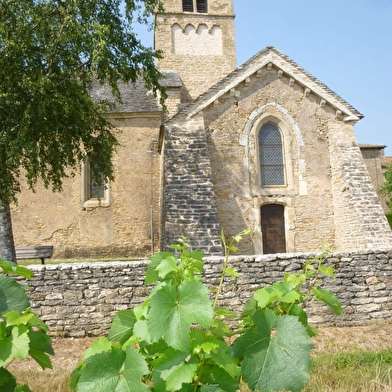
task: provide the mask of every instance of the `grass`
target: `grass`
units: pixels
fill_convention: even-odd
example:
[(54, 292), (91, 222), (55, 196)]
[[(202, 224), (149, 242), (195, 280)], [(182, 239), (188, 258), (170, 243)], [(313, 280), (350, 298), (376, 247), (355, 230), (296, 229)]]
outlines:
[[(392, 323), (390, 324), (375, 324), (364, 327), (341, 328), (333, 327), (319, 327), (319, 334), (315, 339), (315, 349), (312, 355), (313, 368), (309, 382), (303, 392), (373, 392), (392, 391)], [(28, 382), (33, 392), (71, 392), (69, 385), (70, 374), (80, 361), (83, 353), (92, 343), (93, 338), (85, 339), (55, 339), (53, 343), (56, 354), (53, 359), (54, 370), (41, 371), (37, 365), (32, 361), (13, 363), (9, 369), (21, 380)], [(240, 392), (249, 392), (247, 388), (243, 387)]]
[(361, 351), (345, 352), (332, 355), (325, 353), (321, 353), (312, 359), (313, 368), (310, 381), (304, 391), (305, 392), (327, 391), (340, 392), (359, 392), (392, 391), (392, 382), (391, 378), (392, 362), (392, 349), (375, 352), (369, 351)]

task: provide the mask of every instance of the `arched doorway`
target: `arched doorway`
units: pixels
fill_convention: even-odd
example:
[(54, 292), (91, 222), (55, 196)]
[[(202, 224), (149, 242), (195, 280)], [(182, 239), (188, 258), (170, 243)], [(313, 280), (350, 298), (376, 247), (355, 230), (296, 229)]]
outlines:
[(286, 253), (285, 219), (284, 218), (284, 206), (277, 204), (268, 204), (261, 206), (261, 226), (262, 232), (263, 252), (264, 254), (279, 253)]

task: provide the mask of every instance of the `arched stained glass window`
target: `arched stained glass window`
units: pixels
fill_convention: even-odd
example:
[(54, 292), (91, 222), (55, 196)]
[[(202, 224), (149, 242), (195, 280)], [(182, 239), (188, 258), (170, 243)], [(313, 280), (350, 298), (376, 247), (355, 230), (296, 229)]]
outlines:
[(285, 185), (284, 167), (283, 158), (283, 150), (282, 137), (279, 129), (273, 123), (267, 123), (260, 129), (259, 136), (260, 171), (261, 171), (261, 186)]

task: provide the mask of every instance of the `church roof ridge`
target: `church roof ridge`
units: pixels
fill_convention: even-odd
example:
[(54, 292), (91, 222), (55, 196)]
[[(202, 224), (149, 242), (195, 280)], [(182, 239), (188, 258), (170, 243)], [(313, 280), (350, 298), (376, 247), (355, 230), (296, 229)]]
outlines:
[(364, 117), (361, 113), (327, 86), (298, 64), (288, 56), (273, 46), (267, 46), (258, 52), (199, 96), (192, 102), (187, 105), (179, 112), (168, 120), (167, 123), (179, 118), (185, 117), (191, 117), (212, 103), (224, 94), (245, 80), (245, 79), (270, 63), (273, 64), (291, 77), (298, 83), (306, 87), (341, 111), (346, 114), (346, 120), (358, 120)]

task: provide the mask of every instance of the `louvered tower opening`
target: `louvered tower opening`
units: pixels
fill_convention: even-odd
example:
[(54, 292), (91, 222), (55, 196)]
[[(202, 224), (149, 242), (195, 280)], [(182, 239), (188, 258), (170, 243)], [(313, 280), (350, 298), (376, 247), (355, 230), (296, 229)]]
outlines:
[(186, 12), (192, 12), (194, 11), (193, 4), (193, 0), (183, 0), (183, 11)]
[(197, 12), (202, 13), (207, 13), (207, 0), (197, 0)]
[(196, 4), (196, 11), (199, 13), (208, 13), (207, 0), (184, 0), (182, 1), (183, 7), (183, 11), (186, 12), (194, 12), (194, 7)]

